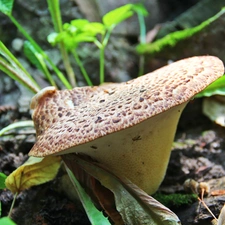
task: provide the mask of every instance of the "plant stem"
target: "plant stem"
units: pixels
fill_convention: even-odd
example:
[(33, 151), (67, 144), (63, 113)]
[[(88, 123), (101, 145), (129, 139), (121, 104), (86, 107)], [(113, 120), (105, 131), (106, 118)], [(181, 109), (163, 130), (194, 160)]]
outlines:
[(140, 43), (144, 44), (145, 42), (146, 44), (146, 30), (144, 17), (141, 13), (137, 13), (138, 17), (139, 24), (140, 30)]
[(105, 48), (109, 40), (109, 39), (111, 32), (112, 29), (109, 29), (106, 33), (104, 37), (103, 36), (103, 40), (101, 46), (96, 45), (99, 47), (100, 47), (100, 84), (104, 83), (105, 74), (104, 73), (105, 59), (104, 55), (105, 57)]
[(9, 218), (11, 218), (12, 211), (15, 204), (16, 199), (18, 195), (18, 194), (17, 192), (14, 196), (13, 201), (10, 208), (8, 215)]
[(39, 57), (37, 54), (37, 57), (39, 61), (40, 65), (41, 63), (42, 70), (46, 76), (46, 77), (49, 81), (51, 85), (56, 87), (56, 84), (51, 75), (48, 69), (46, 64), (43, 59), (43, 57)]
[(67, 89), (72, 89), (72, 86), (71, 85), (61, 71), (55, 66), (51, 60), (49, 60), (51, 61), (47, 60), (50, 65), (54, 71), (57, 75), (58, 77)]
[(22, 70), (18, 71), (20, 70), (14, 68), (9, 64), (5, 62), (1, 57), (0, 60), (0, 70), (1, 70), (13, 79), (16, 80), (33, 92), (36, 93), (41, 89), (33, 83), (32, 82), (31, 80), (27, 79), (25, 75)]
[[(55, 31), (59, 33), (63, 31), (60, 8), (59, 4), (59, 0), (47, 0), (49, 9), (54, 27)], [(68, 76), (70, 82), (73, 87), (77, 86), (76, 85), (76, 81), (74, 72), (70, 63), (68, 53), (63, 42), (60, 42), (59, 45), (60, 50), (62, 57), (63, 63)]]
[(104, 68), (105, 64), (104, 66), (105, 62), (104, 54), (105, 50), (105, 47), (102, 47), (100, 50), (100, 84), (103, 84), (104, 82)]
[(72, 67), (70, 63), (69, 57), (64, 45), (64, 43), (60, 43), (59, 45), (61, 54), (62, 56), (64, 66), (69, 79), (70, 83), (72, 86), (73, 87), (77, 86), (76, 85), (76, 81), (75, 74)]
[[(141, 13), (137, 12), (139, 24), (140, 30), (140, 42), (141, 44), (145, 44), (146, 42), (146, 29), (145, 24), (144, 17)], [(139, 69), (138, 76), (139, 76), (143, 75), (144, 71), (145, 60), (145, 56), (143, 55), (141, 55), (139, 61)]]
[(28, 41), (29, 39), (29, 41), (35, 48), (38, 52), (43, 52), (43, 51), (40, 47), (34, 40), (26, 31), (17, 21), (12, 15), (8, 15), (11, 20), (18, 29), (24, 36)]
[[(2, 64), (2, 70), (6, 69), (8, 71), (6, 72), (9, 76), (10, 73), (13, 77), (15, 75), (17, 81), (19, 81), (27, 83), (27, 84), (32, 91), (37, 92), (40, 88), (39, 86), (33, 78), (21, 64), (15, 57), (0, 40), (0, 53), (7, 61), (0, 57), (0, 67)], [(4, 67), (5, 65), (5, 69)]]
[(145, 58), (145, 56), (144, 55), (140, 55), (139, 62), (139, 67), (138, 76), (142, 76), (144, 73)]
[(86, 81), (89, 86), (93, 86), (93, 84), (90, 79), (81, 61), (77, 53), (76, 54), (76, 50), (73, 50), (72, 53), (81, 71)]
[(14, 24), (23, 35), (34, 47), (48, 62), (51, 66), (54, 71), (62, 82), (66, 87), (66, 88), (71, 89), (72, 87), (69, 83), (65, 78), (61, 71), (59, 71), (59, 70), (50, 59), (48, 56), (34, 40), (26, 31), (17, 21), (12, 15), (9, 15), (9, 17)]

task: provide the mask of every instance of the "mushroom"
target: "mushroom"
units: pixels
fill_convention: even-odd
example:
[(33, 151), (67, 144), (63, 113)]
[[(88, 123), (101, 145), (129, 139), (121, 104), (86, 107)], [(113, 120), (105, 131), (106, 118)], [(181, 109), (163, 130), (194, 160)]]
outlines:
[(71, 90), (57, 90), (53, 87), (49, 87), (45, 88), (35, 95), (31, 102), (32, 116), (37, 134), (37, 141), (28, 155), (39, 157), (51, 155), (59, 155), (75, 153), (84, 154), (89, 156), (106, 166), (115, 174), (121, 177), (125, 177), (129, 179), (149, 194), (155, 193), (164, 177), (170, 156), (171, 148), (179, 118), (186, 104), (198, 93), (218, 78), (223, 75), (224, 71), (223, 63), (217, 58), (212, 56), (201, 56), (184, 59), (127, 82), (116, 84), (110, 84), (94, 87), (78, 87)]

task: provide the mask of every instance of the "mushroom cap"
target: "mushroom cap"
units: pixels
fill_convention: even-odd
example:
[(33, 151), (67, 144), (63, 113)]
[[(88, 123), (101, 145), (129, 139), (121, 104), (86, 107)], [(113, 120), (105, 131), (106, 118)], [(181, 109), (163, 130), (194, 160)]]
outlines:
[(73, 147), (76, 152), (76, 147), (99, 138), (100, 142), (104, 136), (131, 127), (183, 103), (187, 102), (211, 83), (224, 74), (224, 65), (217, 57), (211, 56), (199, 56), (181, 60), (135, 79), (123, 83), (115, 84), (110, 84), (93, 87), (78, 87), (71, 90), (57, 90), (53, 87), (48, 87), (42, 90), (33, 97), (31, 102), (32, 116), (36, 130), (37, 136), (37, 141), (34, 145), (29, 154), (37, 157), (41, 157), (53, 154), (65, 154), (66, 150)]

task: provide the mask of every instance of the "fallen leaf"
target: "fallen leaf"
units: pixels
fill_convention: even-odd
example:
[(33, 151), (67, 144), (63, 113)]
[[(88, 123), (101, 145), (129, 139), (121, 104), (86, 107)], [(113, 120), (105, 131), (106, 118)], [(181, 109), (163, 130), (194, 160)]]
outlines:
[(10, 191), (14, 193), (18, 193), (33, 186), (41, 184), (49, 181), (53, 179), (56, 175), (61, 164), (61, 158), (59, 157), (53, 156), (49, 156), (44, 158), (30, 157), (24, 164), (19, 167), (14, 171), (7, 177), (5, 182), (6, 186)]
[(209, 119), (222, 126), (225, 126), (225, 97), (223, 96), (214, 96), (216, 97), (205, 98), (203, 102), (203, 112)]
[(77, 155), (73, 154), (68, 156), (63, 156), (63, 160), (69, 168), (73, 171), (72, 165), (75, 163), (90, 175), (96, 179), (104, 186), (111, 191), (114, 195), (116, 208), (122, 217), (124, 224), (135, 225), (143, 225), (147, 224), (156, 225), (176, 225), (180, 224), (180, 221), (176, 215), (170, 210), (150, 196), (134, 184), (125, 178), (120, 178), (111, 173), (108, 169), (105, 168), (101, 165), (95, 162), (91, 162), (83, 159)]

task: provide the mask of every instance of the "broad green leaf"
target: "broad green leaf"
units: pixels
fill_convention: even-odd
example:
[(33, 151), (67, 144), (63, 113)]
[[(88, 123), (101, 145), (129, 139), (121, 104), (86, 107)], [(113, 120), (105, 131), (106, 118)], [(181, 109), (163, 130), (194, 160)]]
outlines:
[(66, 166), (66, 170), (77, 192), (85, 210), (87, 213), (87, 215), (92, 225), (93, 224), (109, 225), (111, 224), (107, 218), (103, 215), (103, 213), (98, 210), (94, 205), (92, 201), (85, 191), (81, 186), (75, 177), (70, 169)]
[(121, 22), (130, 17), (134, 14), (133, 13), (132, 9), (133, 5), (132, 4), (128, 4), (123, 6), (122, 6), (111, 11), (105, 14), (102, 19), (105, 26), (109, 28), (114, 27)]
[(94, 35), (101, 33), (99, 34), (104, 34), (105, 32), (105, 28), (103, 24), (101, 23), (96, 22), (92, 22), (87, 24), (83, 27), (83, 30), (91, 35), (96, 36)]
[(216, 20), (225, 13), (225, 8), (223, 8), (220, 12), (215, 15), (202, 23), (199, 25), (195, 27), (187, 29), (180, 31), (173, 32), (158, 40), (152, 43), (148, 44), (141, 44), (136, 47), (137, 52), (140, 54), (148, 54), (152, 55), (163, 50), (164, 48), (168, 47), (172, 47), (174, 46), (181, 41), (186, 39), (196, 34), (213, 22)]
[(96, 39), (96, 37), (91, 36), (87, 33), (79, 33), (81, 34), (77, 34), (74, 38), (74, 42), (76, 43), (85, 42), (94, 42)]
[(225, 95), (225, 76), (223, 76), (221, 77), (211, 84), (201, 92), (194, 97), (198, 97), (196, 98), (200, 97), (209, 97), (213, 95)]
[(3, 14), (10, 15), (11, 15), (13, 7), (14, 1), (15, 0), (0, 0), (0, 10)]
[(94, 162), (87, 161), (81, 158), (77, 155), (73, 155), (69, 157), (63, 157), (64, 162), (69, 166), (76, 164), (82, 169), (90, 175), (96, 179), (105, 187), (111, 191), (114, 195), (116, 207), (117, 211), (119, 212), (123, 219), (124, 224), (134, 225), (138, 224), (141, 225), (145, 225), (149, 224), (154, 225), (179, 225), (180, 221), (176, 215), (170, 210), (157, 201), (128, 180), (125, 178), (120, 178), (116, 176), (108, 170), (101, 165)]
[(16, 225), (16, 223), (8, 217), (3, 217), (1, 218), (0, 219), (0, 224), (3, 225)]
[(5, 182), (6, 186), (11, 192), (15, 193), (19, 193), (24, 190), (36, 185), (42, 184), (51, 180), (55, 178), (56, 175), (61, 164), (61, 158), (59, 157), (53, 156), (49, 156), (44, 158), (30, 157), (24, 164), (19, 167), (14, 171), (7, 177)]
[(76, 34), (72, 35), (65, 31), (63, 32), (62, 32), (57, 35), (54, 34), (51, 38), (50, 36), (49, 38), (53, 45), (57, 43), (63, 42), (66, 47), (66, 48), (68, 51), (72, 51), (72, 50), (77, 48), (79, 43), (84, 42), (93, 42), (96, 40), (95, 33), (94, 35), (89, 32), (80, 32)]
[(75, 19), (77, 20), (72, 20), (70, 23), (70, 24), (78, 29), (82, 30), (83, 27), (89, 23), (89, 21), (85, 19)]
[(19, 128), (30, 127), (34, 127), (34, 124), (32, 120), (27, 120), (29, 121), (21, 121), (13, 123), (7, 126), (0, 130), (0, 136), (9, 131), (10, 130)]
[(7, 177), (4, 173), (0, 173), (0, 189), (2, 189), (6, 188), (5, 184), (5, 180)]

